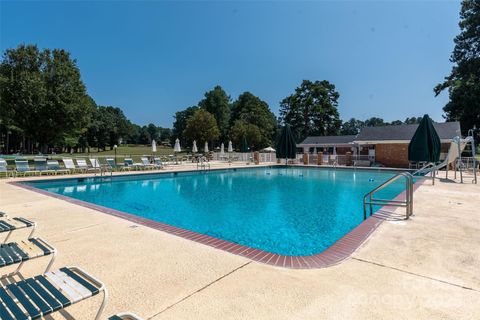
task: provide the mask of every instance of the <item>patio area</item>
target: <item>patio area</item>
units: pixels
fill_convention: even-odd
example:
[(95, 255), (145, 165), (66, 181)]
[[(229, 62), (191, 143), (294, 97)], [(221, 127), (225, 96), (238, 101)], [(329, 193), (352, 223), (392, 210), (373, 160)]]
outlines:
[[(414, 216), (408, 221), (385, 221), (350, 258), (335, 266), (321, 269), (297, 270), (274, 267), (260, 263), (87, 208), (8, 184), (12, 179), (0, 179), (0, 210), (37, 221), (39, 225), (36, 235), (46, 239), (60, 251), (54, 268), (69, 265), (80, 266), (104, 282), (109, 290), (109, 298), (104, 317), (123, 311), (131, 311), (147, 319), (397, 319), (480, 319), (480, 218), (480, 186), (472, 184), (467, 176), (463, 185), (450, 180), (439, 180), (434, 187), (428, 182), (420, 186), (415, 192)], [(92, 319), (101, 299), (97, 297), (67, 308), (68, 313), (55, 314), (51, 319)], [(43, 264), (36, 261), (25, 265), (21, 275), (27, 277), (41, 273)], [(190, 166), (179, 167), (175, 170), (189, 170)], [(14, 236), (21, 237), (26, 235), (19, 232)]]

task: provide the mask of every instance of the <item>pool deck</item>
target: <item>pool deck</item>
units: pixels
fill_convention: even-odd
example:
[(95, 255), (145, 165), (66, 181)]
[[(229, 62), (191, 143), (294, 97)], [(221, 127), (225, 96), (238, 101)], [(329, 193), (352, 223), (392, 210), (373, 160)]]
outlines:
[[(103, 317), (123, 311), (131, 311), (148, 319), (480, 319), (480, 190), (480, 185), (470, 184), (471, 178), (465, 178), (466, 184), (454, 183), (450, 180), (437, 181), (435, 187), (426, 182), (415, 191), (414, 217), (407, 221), (391, 219), (383, 222), (351, 257), (334, 266), (320, 269), (298, 270), (271, 266), (185, 239), (88, 208), (12, 185), (6, 182), (22, 179), (0, 179), (0, 210), (37, 221), (39, 225), (36, 235), (44, 238), (58, 248), (59, 254), (54, 267), (77, 264), (106, 283), (110, 297)], [(68, 313), (55, 315), (52, 319), (91, 319), (101, 300), (97, 297), (68, 308)], [(26, 264), (22, 272), (25, 277), (40, 273), (46, 262), (39, 259)], [(19, 231), (16, 237), (27, 236)]]

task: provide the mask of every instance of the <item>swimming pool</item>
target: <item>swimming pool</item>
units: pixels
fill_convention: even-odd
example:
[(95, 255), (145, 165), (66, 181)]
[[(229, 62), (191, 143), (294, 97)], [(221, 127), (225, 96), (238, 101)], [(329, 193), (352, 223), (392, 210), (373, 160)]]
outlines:
[[(260, 167), (258, 168), (216, 170), (205, 172), (162, 173), (116, 176), (107, 179), (95, 178), (77, 178), (23, 182), (28, 186), (97, 205), (132, 214), (137, 216), (272, 253), (290, 256), (307, 256), (321, 253), (363, 221), (363, 195), (396, 173), (368, 170), (351, 170), (296, 167)], [(378, 197), (392, 199), (403, 191), (403, 184), (399, 181), (378, 192)]]

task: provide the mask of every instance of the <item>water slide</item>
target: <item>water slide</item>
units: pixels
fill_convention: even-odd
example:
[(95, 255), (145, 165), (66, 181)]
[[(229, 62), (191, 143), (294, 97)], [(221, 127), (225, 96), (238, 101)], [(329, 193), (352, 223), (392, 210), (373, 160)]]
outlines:
[(473, 138), (469, 136), (465, 139), (461, 139), (461, 138), (457, 136), (452, 139), (447, 155), (444, 161), (436, 165), (430, 164), (416, 171), (413, 175), (423, 174), (423, 175), (431, 172), (439, 170), (446, 167), (448, 175), (448, 167), (450, 164), (455, 162), (457, 158), (461, 155), (466, 146)]

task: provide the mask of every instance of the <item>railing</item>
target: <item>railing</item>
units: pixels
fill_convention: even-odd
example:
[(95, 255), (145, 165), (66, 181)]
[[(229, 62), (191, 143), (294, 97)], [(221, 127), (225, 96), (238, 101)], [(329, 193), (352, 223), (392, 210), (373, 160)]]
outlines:
[[(364, 195), (363, 202), (364, 216), (364, 220), (368, 219), (367, 218), (367, 207), (369, 207), (370, 217), (373, 213), (373, 205), (379, 205), (384, 206), (384, 205), (400, 207), (406, 207), (406, 220), (412, 215), (413, 211), (413, 177), (411, 173), (405, 172), (401, 172), (386, 181), (379, 186)], [(401, 177), (405, 178), (405, 189), (406, 195), (405, 200), (396, 200), (382, 199), (374, 198), (374, 194), (379, 191), (383, 189), (392, 183), (401, 178)]]

